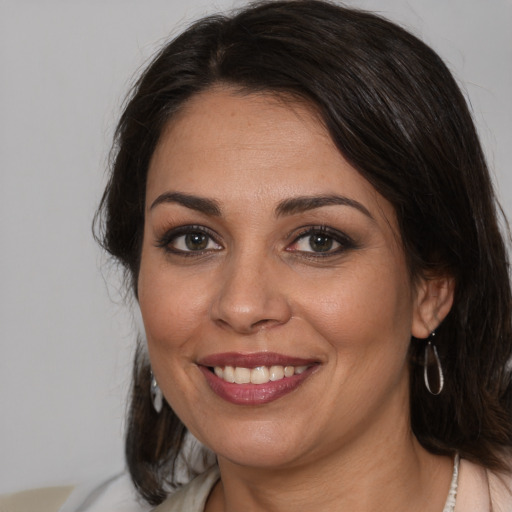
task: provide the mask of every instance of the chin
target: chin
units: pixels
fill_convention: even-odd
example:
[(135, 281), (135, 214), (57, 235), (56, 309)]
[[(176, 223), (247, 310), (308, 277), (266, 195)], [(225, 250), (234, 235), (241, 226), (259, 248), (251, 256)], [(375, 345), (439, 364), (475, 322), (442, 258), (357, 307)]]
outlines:
[(302, 443), (288, 432), (283, 433), (281, 429), (276, 428), (275, 421), (272, 425), (259, 424), (245, 427), (235, 426), (232, 431), (228, 430), (221, 431), (224, 435), (214, 438), (210, 436), (200, 436), (204, 444), (214, 452), (220, 460), (224, 459), (230, 463), (246, 467), (274, 469), (290, 464), (298, 458), (298, 448)]
[(282, 447), (278, 449), (275, 445), (262, 447), (258, 445), (254, 445), (250, 444), (249, 446), (240, 447), (236, 448), (232, 447), (227, 447), (220, 453), (216, 453), (219, 461), (225, 460), (233, 464), (245, 467), (250, 467), (255, 469), (276, 470), (288, 466), (294, 462), (297, 458), (296, 450), (288, 450)]

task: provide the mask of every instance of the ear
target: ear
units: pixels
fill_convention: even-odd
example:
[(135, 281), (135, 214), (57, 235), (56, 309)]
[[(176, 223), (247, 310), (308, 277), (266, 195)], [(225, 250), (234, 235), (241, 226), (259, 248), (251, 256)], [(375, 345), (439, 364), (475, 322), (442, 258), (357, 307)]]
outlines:
[(426, 338), (437, 328), (447, 315), (452, 307), (454, 294), (455, 282), (453, 278), (449, 276), (437, 276), (439, 277), (421, 278), (418, 282), (416, 288), (416, 295), (412, 323), (412, 335), (417, 338)]

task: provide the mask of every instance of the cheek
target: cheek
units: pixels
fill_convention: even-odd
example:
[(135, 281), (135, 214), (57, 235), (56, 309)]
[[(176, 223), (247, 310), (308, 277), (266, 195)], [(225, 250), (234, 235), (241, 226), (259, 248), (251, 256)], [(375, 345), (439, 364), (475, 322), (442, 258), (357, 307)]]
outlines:
[(180, 348), (200, 327), (199, 319), (204, 318), (208, 310), (206, 293), (197, 293), (197, 284), (194, 280), (177, 276), (164, 264), (152, 262), (150, 257), (144, 258), (144, 252), (139, 275), (139, 304), (145, 328), (150, 352), (157, 350), (161, 352), (171, 352)]
[(344, 357), (351, 354), (355, 357), (368, 357), (375, 353), (379, 357), (392, 357), (396, 351), (406, 352), (410, 340), (413, 306), (411, 288), (404, 266), (391, 259), (391, 262), (385, 261), (380, 265), (366, 265), (348, 270), (341, 268), (334, 278), (316, 280), (314, 286), (302, 286), (299, 295), (303, 312), (336, 352), (345, 351)]

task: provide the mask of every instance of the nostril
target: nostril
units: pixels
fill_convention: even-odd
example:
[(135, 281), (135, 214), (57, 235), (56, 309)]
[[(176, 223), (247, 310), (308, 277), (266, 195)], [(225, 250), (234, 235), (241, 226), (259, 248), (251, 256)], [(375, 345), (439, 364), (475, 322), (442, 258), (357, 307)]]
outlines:
[(278, 323), (280, 323), (276, 320), (270, 319), (263, 319), (256, 322), (255, 322), (251, 325), (252, 329), (255, 329), (269, 327)]

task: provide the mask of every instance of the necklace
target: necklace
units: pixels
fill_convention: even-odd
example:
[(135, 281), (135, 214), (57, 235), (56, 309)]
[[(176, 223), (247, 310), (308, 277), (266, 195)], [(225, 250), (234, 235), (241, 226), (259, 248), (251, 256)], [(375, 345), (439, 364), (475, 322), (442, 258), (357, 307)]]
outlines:
[(456, 501), (457, 492), (458, 484), (458, 478), (460, 457), (457, 453), (454, 459), (454, 464), (452, 478), (448, 496), (443, 509), (443, 512), (454, 512)]

